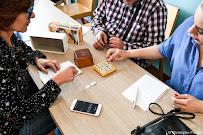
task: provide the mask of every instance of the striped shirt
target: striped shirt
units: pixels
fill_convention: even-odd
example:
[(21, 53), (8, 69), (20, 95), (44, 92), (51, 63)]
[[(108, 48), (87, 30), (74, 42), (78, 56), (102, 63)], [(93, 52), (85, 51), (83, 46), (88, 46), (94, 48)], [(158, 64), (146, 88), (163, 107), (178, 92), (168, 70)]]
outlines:
[[(136, 10), (137, 3), (136, 3), (132, 5), (127, 5), (122, 1), (124, 0), (102, 0), (101, 4), (100, 4), (94, 12), (94, 17), (92, 21), (92, 28), (93, 32), (95, 35), (100, 31), (104, 31), (110, 34), (122, 39), (124, 44), (123, 49), (125, 50), (142, 48), (158, 44), (164, 41), (165, 35), (164, 36), (167, 20), (167, 10), (165, 5), (163, 1), (161, 0), (141, 0), (141, 8), (125, 40), (123, 37), (125, 33)], [(138, 64), (143, 67), (146, 68), (148, 62), (147, 60), (143, 60), (137, 59), (137, 64)]]

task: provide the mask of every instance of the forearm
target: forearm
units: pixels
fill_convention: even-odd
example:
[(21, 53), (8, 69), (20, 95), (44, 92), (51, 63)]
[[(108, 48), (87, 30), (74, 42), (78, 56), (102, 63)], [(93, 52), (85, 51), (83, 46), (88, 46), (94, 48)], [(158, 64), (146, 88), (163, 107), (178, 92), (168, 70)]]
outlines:
[(149, 59), (153, 60), (156, 59), (160, 59), (164, 58), (161, 54), (158, 49), (158, 46), (156, 45), (154, 46), (148, 47), (140, 49), (138, 49), (128, 50), (128, 57), (130, 58), (134, 58)]
[(200, 99), (199, 111), (197, 112), (203, 113), (203, 101), (201, 100)]

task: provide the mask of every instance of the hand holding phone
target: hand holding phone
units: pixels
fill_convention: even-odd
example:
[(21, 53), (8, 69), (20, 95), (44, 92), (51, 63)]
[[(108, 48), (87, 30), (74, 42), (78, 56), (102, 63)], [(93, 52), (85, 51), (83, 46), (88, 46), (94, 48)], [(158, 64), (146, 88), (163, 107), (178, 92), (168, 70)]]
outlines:
[(81, 113), (95, 116), (99, 116), (101, 109), (102, 105), (100, 104), (89, 102), (75, 99), (72, 104), (70, 108), (71, 111), (77, 112)]

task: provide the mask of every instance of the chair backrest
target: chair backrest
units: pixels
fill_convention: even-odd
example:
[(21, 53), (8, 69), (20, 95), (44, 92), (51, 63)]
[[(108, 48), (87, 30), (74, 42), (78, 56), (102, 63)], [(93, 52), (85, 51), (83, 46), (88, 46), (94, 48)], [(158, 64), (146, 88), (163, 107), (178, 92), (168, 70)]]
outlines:
[(58, 0), (54, 5), (57, 7), (58, 6), (63, 3), (64, 3), (65, 6), (67, 4), (66, 0)]
[[(165, 4), (167, 8), (167, 23), (165, 33), (165, 39), (169, 38), (172, 34), (173, 33), (176, 22), (178, 16), (179, 10), (179, 8), (172, 6), (168, 4)], [(159, 73), (158, 77), (162, 82), (163, 80), (163, 73), (164, 63), (164, 59), (161, 59), (159, 62)], [(156, 60), (151, 60), (149, 64), (147, 65), (149, 66), (153, 64)]]
[(180, 9), (171, 5), (167, 4), (164, 5), (166, 5), (168, 14), (167, 15), (167, 23), (165, 33), (165, 39), (169, 38), (173, 32), (174, 30), (174, 29), (177, 19), (179, 12)]
[(98, 5), (96, 6), (99, 6), (102, 1), (103, 0), (98, 0)]
[(77, 2), (83, 5), (93, 12), (95, 7), (95, 0), (77, 0)]

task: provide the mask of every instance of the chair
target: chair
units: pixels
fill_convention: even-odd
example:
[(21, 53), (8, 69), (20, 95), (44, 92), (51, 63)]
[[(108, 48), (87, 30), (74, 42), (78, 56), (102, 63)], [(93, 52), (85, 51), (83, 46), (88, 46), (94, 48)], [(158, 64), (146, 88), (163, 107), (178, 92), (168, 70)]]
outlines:
[[(165, 39), (169, 38), (172, 34), (173, 33), (174, 29), (177, 19), (179, 12), (180, 9), (171, 5), (167, 4), (165, 4), (167, 8), (167, 23), (165, 33)], [(163, 73), (164, 59), (160, 59), (162, 60), (159, 60), (159, 79), (163, 81)], [(148, 66), (152, 65), (156, 60), (151, 60)]]
[[(91, 22), (89, 23), (84, 24), (84, 26), (91, 27)], [(102, 0), (98, 0), (98, 3), (97, 8), (99, 6)]]
[(167, 18), (167, 22), (165, 34), (165, 39), (169, 38), (172, 34), (174, 30), (175, 25), (178, 17), (179, 11), (180, 9), (171, 5), (167, 4), (165, 4), (168, 10)]
[(61, 0), (57, 3), (63, 2), (61, 3), (64, 3), (64, 5), (60, 5), (56, 4), (56, 7), (65, 13), (69, 16), (76, 20), (78, 19), (82, 19), (83, 24), (84, 24), (84, 20), (83, 18), (88, 16), (92, 16), (90, 17), (93, 18), (93, 13), (95, 6), (95, 0), (77, 0), (77, 3), (66, 4), (65, 1), (67, 0)]
[(62, 4), (63, 2), (64, 5), (68, 5), (67, 4), (66, 0), (59, 0), (54, 4), (56, 7)]

